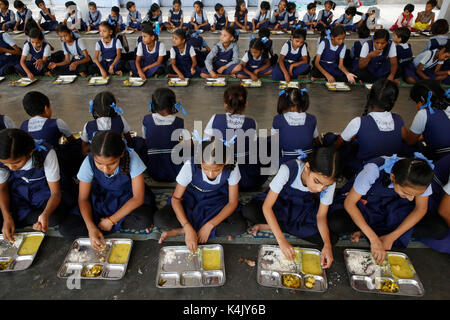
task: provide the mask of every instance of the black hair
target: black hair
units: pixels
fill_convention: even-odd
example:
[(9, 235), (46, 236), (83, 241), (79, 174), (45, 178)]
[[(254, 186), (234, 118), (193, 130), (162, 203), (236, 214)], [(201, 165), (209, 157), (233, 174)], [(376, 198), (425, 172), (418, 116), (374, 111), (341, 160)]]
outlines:
[(302, 28), (298, 28), (291, 31), (291, 37), (295, 39), (299, 39), (303, 38), (306, 42), (306, 38), (307, 34), (305, 29)]
[(271, 8), (271, 6), (269, 2), (267, 1), (262, 1), (260, 5), (260, 9), (270, 10)]
[(413, 87), (411, 88), (409, 97), (415, 102), (425, 104), (428, 99), (428, 95), (431, 90), (432, 93), (431, 100), (431, 107), (436, 108), (434, 109), (444, 110), (448, 107), (450, 103), (450, 99), (445, 96), (445, 90), (441, 86), (439, 82), (434, 80), (422, 80), (422, 81), (415, 83)]
[(259, 29), (258, 33), (258, 37), (261, 38), (265, 38), (263, 37), (269, 38), (271, 34), (269, 29), (267, 28), (262, 28), (260, 29)]
[(14, 8), (16, 9), (20, 9), (25, 7), (25, 5), (22, 1), (18, 0), (15, 0), (13, 4)]
[(328, 0), (329, 1), (325, 1), (324, 6), (328, 4), (332, 5), (331, 6), (331, 9), (334, 10), (336, 6), (336, 3), (332, 1)]
[(186, 41), (188, 41), (190, 37), (190, 34), (183, 29), (176, 29), (173, 34), (178, 36), (180, 38)]
[(438, 19), (432, 24), (431, 29), (431, 33), (434, 35), (438, 35), (447, 34), (449, 30), (449, 25), (447, 20), (445, 19)]
[(153, 14), (153, 12), (158, 11), (156, 10), (160, 9), (160, 7), (157, 3), (153, 3), (150, 8), (150, 11), (149, 12)]
[(193, 6), (198, 5), (202, 10), (204, 7), (204, 3), (203, 5), (202, 1), (195, 1), (193, 4)]
[(233, 85), (229, 87), (224, 91), (223, 99), (227, 107), (227, 111), (233, 114), (238, 114), (244, 110), (246, 106), (248, 93), (246, 88), (245, 88), (240, 85)]
[(367, 38), (370, 36), (370, 31), (366, 24), (362, 24), (361, 26), (357, 28), (358, 37), (362, 39)]
[(36, 0), (35, 3), (35, 4), (38, 8), (40, 4), (43, 3), (45, 4), (45, 1), (43, 0)]
[(155, 33), (154, 28), (152, 24), (147, 24), (142, 27), (142, 33), (145, 33), (150, 35), (151, 36), (155, 36), (155, 40), (158, 40), (158, 35)]
[(135, 2), (131, 1), (128, 1), (126, 4), (126, 9), (129, 10), (131, 9), (131, 7), (135, 6)]
[(76, 3), (73, 1), (68, 1), (65, 3), (65, 7), (68, 8), (70, 6), (75, 5), (76, 7)]
[(177, 113), (177, 109), (175, 108), (176, 100), (176, 96), (174, 92), (170, 89), (166, 88), (159, 88), (154, 91), (151, 99), (152, 105), (151, 112), (158, 113), (165, 110), (170, 114), (174, 114)]
[(111, 12), (113, 12), (119, 14), (120, 14), (120, 8), (118, 6), (115, 6), (111, 7)]
[(404, 7), (404, 11), (407, 10), (411, 13), (414, 11), (415, 7), (413, 4), (408, 4)]
[(229, 24), (227, 27), (222, 30), (224, 30), (233, 36), (234, 38), (232, 42), (238, 42), (239, 36), (239, 34), (235, 31), (237, 31), (233, 26), (232, 28)]
[(179, 4), (180, 4), (180, 7), (182, 5), (181, 0), (173, 0), (172, 5)]
[[(210, 140), (202, 141), (201, 144), (201, 159), (202, 163), (215, 164), (225, 164), (224, 169), (231, 171), (235, 168), (234, 159), (232, 158), (227, 158), (227, 154), (231, 154), (231, 146), (225, 146), (222, 141), (214, 136), (212, 136)], [(197, 168), (201, 168), (201, 164), (197, 164)], [(218, 158), (219, 155), (222, 155), (222, 157)], [(207, 149), (210, 152), (206, 152)], [(226, 137), (223, 138), (226, 139)]]
[(331, 37), (336, 37), (342, 35), (346, 35), (346, 33), (345, 28), (341, 25), (337, 25), (331, 28)]
[(287, 10), (289, 13), (292, 9), (296, 9), (296, 3), (294, 2), (288, 2), (287, 6)]
[[(392, 168), (391, 172), (395, 178), (395, 183), (403, 187), (411, 187), (420, 186), (425, 187), (429, 186), (433, 179), (434, 173), (428, 162), (422, 159), (412, 158), (405, 158), (396, 162)], [(383, 185), (388, 186), (391, 182), (389, 178), (387, 182), (383, 181)]]
[(59, 33), (66, 33), (71, 34), (74, 39), (75, 39), (75, 35), (74, 37), (72, 30), (70, 30), (67, 26), (62, 23), (60, 23), (56, 29), (56, 32)]
[(399, 89), (396, 83), (392, 81), (385, 79), (378, 79), (373, 85), (367, 97), (367, 101), (363, 115), (367, 115), (369, 109), (376, 107), (385, 111), (391, 111), (394, 106), (399, 94)]
[(394, 30), (394, 34), (395, 34), (401, 39), (401, 43), (407, 43), (410, 37), (411, 33), (411, 31), (406, 27), (401, 27)]
[(32, 29), (39, 29), (39, 27), (35, 20), (28, 20), (26, 26), (25, 24), (24, 31), (25, 35), (30, 36), (30, 33)]
[(326, 177), (331, 178), (335, 181), (341, 174), (341, 167), (342, 169), (339, 153), (333, 146), (328, 147), (322, 147), (314, 149), (312, 153), (308, 154), (305, 162), (309, 163), (310, 169), (313, 172), (318, 173)]
[(99, 26), (102, 26), (106, 28), (111, 31), (112, 31), (112, 33), (111, 37), (114, 38), (116, 34), (116, 24), (114, 23), (111, 24), (107, 21), (102, 21), (104, 22), (101, 22)]
[(356, 7), (352, 6), (350, 7), (349, 7), (345, 10), (345, 14), (348, 15), (355, 16), (357, 11)]
[(435, 0), (429, 0), (425, 3), (428, 4), (430, 4), (434, 7), (438, 6), (437, 5), (437, 1)]
[(223, 5), (219, 3), (216, 3), (214, 7), (215, 12), (216, 12), (220, 11), (223, 7)]
[(307, 9), (308, 11), (312, 9), (317, 7), (315, 2), (311, 2), (313, 3), (309, 3), (307, 6)]
[(389, 41), (390, 37), (389, 32), (385, 29), (379, 29), (375, 31), (373, 38), (373, 40), (382, 39), (386, 39), (384, 40)]
[(236, 10), (238, 12), (240, 12), (240, 5), (241, 7), (242, 3), (245, 3), (245, 0), (237, 0), (236, 3), (235, 11)]
[(251, 40), (249, 44), (249, 49), (253, 49), (251, 48), (258, 50), (264, 50), (264, 45), (260, 38), (256, 38), (252, 40)]
[(16, 159), (25, 156), (29, 156), (32, 152), (32, 157), (31, 155), (33, 165), (37, 168), (42, 168), (44, 164), (45, 159), (45, 155), (43, 151), (39, 151), (35, 150), (35, 142), (33, 138), (26, 132), (22, 130), (14, 128), (9, 129), (5, 129), (0, 131), (0, 159), (6, 160), (7, 159)]
[(99, 117), (112, 117), (119, 116), (111, 106), (113, 103), (116, 104), (116, 100), (114, 96), (111, 92), (107, 91), (102, 91), (96, 95), (93, 101), (93, 109), (92, 111), (94, 119), (96, 119)]
[(41, 30), (37, 29), (38, 28), (34, 28), (30, 30), (29, 35), (30, 39), (33, 39), (44, 40), (44, 36)]
[(99, 156), (107, 158), (112, 157), (116, 158), (120, 156), (120, 173), (127, 175), (130, 173), (130, 158), (129, 153), (123, 140), (121, 135), (117, 132), (110, 130), (105, 131), (100, 131), (93, 137), (90, 149), (93, 156)]
[(288, 1), (286, 0), (280, 0), (278, 4), (278, 6), (281, 2), (285, 2), (286, 3), (286, 7), (287, 7)]
[(44, 94), (40, 92), (36, 91), (29, 91), (23, 98), (23, 106), (27, 114), (32, 117), (43, 114), (45, 110), (45, 107), (49, 107), (50, 106), (50, 102), (48, 97)]
[(91, 6), (95, 7), (97, 10), (97, 6), (95, 2), (89, 2), (88, 5), (88, 7)]
[(9, 1), (7, 0), (0, 0), (0, 2), (1, 2), (7, 7), (9, 7)]
[(288, 94), (281, 94), (278, 99), (277, 111), (279, 115), (289, 111), (292, 107), (296, 107), (298, 112), (306, 112), (309, 107), (309, 96), (307, 92), (302, 92), (301, 89), (295, 88), (289, 88), (284, 91)]

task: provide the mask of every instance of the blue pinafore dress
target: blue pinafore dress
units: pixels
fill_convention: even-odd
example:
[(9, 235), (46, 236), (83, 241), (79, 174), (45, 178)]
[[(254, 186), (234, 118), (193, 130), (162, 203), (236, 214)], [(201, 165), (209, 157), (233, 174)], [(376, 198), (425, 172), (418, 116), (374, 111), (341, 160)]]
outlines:
[[(20, 60), (20, 56), (16, 55), (6, 55), (5, 53), (1, 52), (0, 53), (0, 75), (3, 75), (3, 71), (6, 67), (15, 66)], [(4, 41), (2, 32), (1, 34), (0, 32), (0, 47), (3, 48), (10, 50), (14, 49), (8, 44)]]
[[(391, 66), (390, 61), (388, 56), (392, 43), (390, 40), (388, 44), (384, 49), (381, 55), (371, 59), (367, 66), (367, 70), (377, 79), (381, 78), (385, 78), (389, 75)], [(374, 51), (374, 41), (372, 40), (367, 41), (369, 49), (369, 53)]]
[[(291, 64), (299, 62), (302, 58), (302, 52), (303, 46), (307, 46), (306, 42), (299, 48), (297, 53), (292, 53), (292, 44), (291, 40), (286, 41), (288, 48), (288, 52), (284, 59), (284, 63), (286, 68), (288, 72)], [(293, 67), (293, 72), (292, 79), (298, 78), (298, 76), (307, 74), (310, 68), (309, 63), (310, 59), (309, 58), (309, 52), (308, 55), (308, 63), (300, 65), (294, 68)], [(272, 75), (272, 80), (285, 80), (284, 75), (278, 63), (273, 70)]]
[(51, 15), (45, 14), (41, 9), (40, 14), (42, 18), (43, 18), (45, 22), (41, 23), (40, 26), (45, 30), (50, 31), (54, 31), (57, 27), (59, 25), (58, 21), (54, 20), (49, 16)]
[[(155, 47), (153, 54), (148, 51), (148, 46), (143, 43), (141, 44), (143, 48), (143, 55), (141, 58), (141, 63), (140, 61), (141, 68), (150, 65), (154, 63), (158, 60), (159, 56), (159, 52), (160, 42), (156, 40)], [(163, 65), (159, 64), (149, 69), (145, 72), (146, 77), (150, 77), (154, 76), (158, 69), (162, 68), (164, 69)], [(133, 73), (136, 76), (138, 76), (138, 72), (135, 63), (135, 61), (130, 61), (130, 65)]]
[(189, 78), (198, 77), (200, 73), (200, 69), (197, 65), (195, 74), (192, 74), (191, 71), (192, 63), (192, 59), (190, 55), (190, 50), (191, 46), (188, 42), (185, 47), (184, 54), (185, 55), (181, 55), (179, 48), (177, 46), (173, 46), (176, 55), (175, 59), (176, 61), (176, 65), (178, 68), (186, 78)]
[(221, 30), (225, 27), (226, 21), (226, 15), (224, 14), (221, 16), (219, 17), (216, 12), (214, 15), (214, 16), (216, 19), (216, 25), (215, 30)]
[[(107, 73), (109, 69), (114, 60), (116, 59), (117, 55), (117, 40), (118, 39), (114, 38), (112, 40), (112, 44), (111, 48), (106, 48), (104, 45), (102, 40), (99, 40), (98, 43), (100, 47), (100, 50), (102, 58), (100, 62), (101, 65)], [(114, 71), (117, 71), (119, 63), (115, 63), (117, 64), (114, 67)]]
[(334, 77), (345, 77), (345, 75), (339, 68), (340, 54), (343, 49), (344, 44), (340, 45), (336, 51), (331, 50), (331, 39), (323, 39), (325, 46), (323, 51), (321, 57), (319, 64), (329, 73)]
[[(44, 74), (47, 70), (45, 63), (42, 68), (43, 69), (37, 69), (34, 64), (37, 60), (43, 59), (44, 52), (46, 47), (48, 46), (47, 42), (43, 42), (42, 46), (40, 51), (36, 51), (31, 42), (28, 42), (30, 50), (29, 55), (30, 53), (31, 59), (26, 61), (25, 63), (27, 67), (31, 72), (34, 75), (40, 75)], [(26, 74), (19, 62), (16, 66), (16, 70), (22, 75), (26, 75)]]

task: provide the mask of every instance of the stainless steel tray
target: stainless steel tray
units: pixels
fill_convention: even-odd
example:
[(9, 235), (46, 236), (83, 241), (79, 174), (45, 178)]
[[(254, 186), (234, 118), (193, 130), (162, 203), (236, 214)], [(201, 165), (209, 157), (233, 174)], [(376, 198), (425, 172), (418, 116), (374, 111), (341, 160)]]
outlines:
[(26, 238), (32, 236), (36, 236), (44, 238), (45, 234), (41, 232), (28, 232), (24, 233), (15, 234), (15, 242), (11, 243), (4, 239), (3, 235), (0, 235), (0, 262), (7, 264), (6, 269), (0, 268), (0, 272), (19, 271), (24, 270), (30, 267), (33, 262), (36, 255), (42, 242), (34, 253), (30, 255), (19, 255), (19, 252), (23, 245)]
[[(209, 245), (200, 245), (198, 251), (193, 255), (186, 246), (167, 246), (160, 249), (159, 260), (156, 282), (157, 288), (181, 288), (208, 287), (223, 286), (226, 280), (225, 273), (223, 247), (219, 244), (213, 244)], [(205, 270), (203, 264), (202, 258), (203, 254), (203, 250), (217, 250), (220, 254), (220, 268), (216, 270)]]
[(329, 91), (339, 91), (346, 92), (351, 90), (349, 86), (345, 83), (341, 82), (333, 82), (335, 83), (326, 82), (325, 85)]
[(130, 77), (126, 80), (125, 80), (122, 82), (123, 86), (130, 87), (139, 87), (143, 86), (146, 82), (146, 80), (143, 80), (139, 77)]
[(70, 84), (74, 82), (76, 80), (77, 76), (75, 75), (60, 75), (62, 76), (58, 76), (53, 82), (53, 84), (60, 85)]
[(205, 86), (214, 87), (222, 87), (226, 86), (227, 82), (225, 77), (220, 77), (218, 78), (207, 78), (205, 82)]
[(96, 86), (107, 85), (109, 82), (110, 78), (109, 76), (105, 79), (100, 76), (98, 77), (91, 77), (88, 82), (88, 85), (92, 86)]
[[(315, 292), (325, 292), (328, 288), (328, 284), (325, 270), (321, 268), (321, 274), (311, 274), (305, 273), (303, 269), (302, 258), (303, 254), (310, 254), (317, 255), (320, 261), (321, 252), (315, 249), (303, 248), (295, 248), (296, 256), (295, 262), (287, 263), (287, 260), (283, 260), (279, 259), (283, 254), (279, 246), (271, 245), (262, 245), (259, 249), (258, 256), (257, 281), (260, 285), (270, 287)], [(283, 276), (287, 275), (293, 275), (300, 279), (300, 285), (298, 288), (294, 288), (283, 285)], [(309, 288), (305, 285), (314, 278), (312, 288)], [(279, 262), (276, 266), (271, 267), (275, 262)]]
[[(344, 252), (344, 257), (345, 263), (350, 280), (351, 287), (357, 291), (361, 292), (387, 294), (389, 295), (412, 296), (419, 297), (424, 295), (425, 291), (423, 286), (408, 256), (405, 253), (386, 251), (386, 258), (382, 265), (383, 267), (376, 266), (372, 269), (376, 271), (371, 274), (357, 274), (350, 266), (349, 259), (352, 254), (371, 256), (371, 252), (366, 250), (354, 249), (346, 249)], [(412, 278), (398, 278), (389, 263), (389, 256), (398, 256), (406, 260), (413, 276)], [(385, 292), (380, 289), (381, 284), (388, 279), (398, 285), (398, 292)]]
[[(113, 238), (105, 239), (106, 247), (104, 251), (97, 251), (92, 248), (89, 238), (79, 238), (74, 241), (70, 250), (65, 258), (63, 263), (58, 272), (57, 276), (60, 278), (67, 278), (74, 275), (82, 279), (120, 280), (125, 275), (133, 245), (133, 240), (120, 238), (114, 239)], [(112, 249), (116, 244), (130, 244), (130, 249), (125, 264), (115, 264), (109, 263), (109, 260)], [(98, 276), (90, 277), (85, 275), (85, 272), (96, 265), (101, 266), (101, 272)]]

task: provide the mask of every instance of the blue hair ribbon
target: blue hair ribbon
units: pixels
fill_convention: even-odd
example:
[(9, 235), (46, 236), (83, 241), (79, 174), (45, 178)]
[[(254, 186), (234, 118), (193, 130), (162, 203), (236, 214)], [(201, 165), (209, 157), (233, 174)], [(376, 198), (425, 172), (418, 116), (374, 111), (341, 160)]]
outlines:
[(387, 173), (391, 174), (392, 169), (396, 162), (397, 162), (401, 159), (397, 157), (397, 154), (394, 154), (394, 155), (386, 159), (385, 160), (384, 164), (380, 167), (379, 168), (380, 171), (383, 170)]
[(114, 102), (109, 106), (114, 109), (114, 110), (118, 115), (122, 115), (124, 114), (124, 110), (120, 107), (116, 106), (116, 105)]
[(301, 94), (303, 97), (303, 94), (308, 92), (306, 88), (302, 88), (303, 89), (300, 89)]
[(434, 114), (434, 110), (433, 109), (431, 106), (432, 91), (429, 91), (428, 94), (427, 102), (419, 108), (421, 109), (425, 109), (428, 108), (428, 109), (430, 113), (430, 114)]
[(304, 150), (300, 149), (295, 149), (294, 151), (298, 153), (300, 155), (296, 158), (299, 159), (301, 159), (299, 160), (306, 158), (307, 156), (307, 154), (302, 151)]
[(331, 40), (331, 31), (332, 30), (328, 29), (326, 31), (326, 38), (330, 40)]
[(149, 112), (152, 112), (153, 106), (153, 102), (151, 102), (148, 104), (149, 108)]
[(187, 114), (186, 110), (184, 108), (181, 103), (177, 102), (174, 105), (175, 109), (178, 111), (182, 110), (181, 111), (185, 117)]
[(89, 113), (93, 114), (94, 111), (93, 106), (94, 108), (94, 104), (93, 100), (90, 100), (89, 103)]
[(192, 139), (200, 144), (205, 141), (207, 141), (210, 139), (207, 137), (202, 139), (199, 134), (198, 131), (194, 129), (192, 133)]
[(227, 140), (223, 139), (220, 139), (226, 147), (230, 147), (229, 146), (234, 144), (236, 139), (237, 139), (237, 135), (234, 135), (231, 139)]
[(35, 149), (33, 149), (39, 152), (42, 151), (46, 151), (47, 149), (43, 144), (42, 146), (43, 140), (44, 139), (39, 139), (41, 140), (35, 140), (34, 145), (35, 143)]
[(418, 152), (414, 152), (414, 156), (415, 158), (425, 160), (433, 170), (435, 167), (435, 165), (434, 165), (432, 160), (430, 160), (423, 155), (422, 153)]
[(191, 37), (196, 38), (199, 36), (200, 32), (198, 30), (196, 31), (193, 33), (192, 33)]
[(287, 96), (290, 94), (285, 90), (283, 90), (279, 93), (279, 97), (280, 96), (284, 94)]
[(262, 37), (264, 38), (261, 38), (262, 43), (265, 44), (270, 40), (266, 37)]
[(250, 36), (250, 41), (252, 41), (257, 38), (253, 35)]
[(235, 34), (237, 37), (240, 33), (240, 30), (238, 29), (236, 31), (235, 29)]
[(447, 89), (446, 93), (445, 91), (445, 97), (448, 99), (450, 99), (450, 89)]

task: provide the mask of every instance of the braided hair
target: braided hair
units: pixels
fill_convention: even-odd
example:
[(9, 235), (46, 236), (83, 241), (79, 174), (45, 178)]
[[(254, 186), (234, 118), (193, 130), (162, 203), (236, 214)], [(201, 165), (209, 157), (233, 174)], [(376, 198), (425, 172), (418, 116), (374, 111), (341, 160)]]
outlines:
[(13, 128), (15, 129), (5, 129), (0, 131), (0, 159), (4, 160), (9, 159), (15, 159), (26, 156), (27, 157), (31, 155), (32, 161), (34, 166), (39, 169), (43, 167), (46, 155), (44, 151), (35, 150), (35, 142), (33, 138), (26, 132), (22, 130)]
[(432, 80), (424, 80), (419, 82), (418, 82), (411, 88), (410, 93), (410, 97), (414, 102), (419, 103), (425, 104), (427, 101), (429, 92), (432, 92), (431, 101), (431, 107), (440, 110), (444, 110), (448, 107), (450, 103), (450, 99), (445, 96), (445, 91), (441, 86), (438, 81)]
[(111, 92), (107, 91), (102, 91), (96, 95), (93, 101), (93, 109), (92, 111), (94, 119), (96, 119), (100, 117), (115, 117), (119, 115), (115, 112), (115, 110), (110, 106), (114, 103), (116, 103), (116, 100), (114, 96)]
[(284, 94), (280, 94), (278, 101), (277, 110), (278, 114), (282, 114), (289, 111), (292, 107), (296, 107), (298, 112), (306, 112), (309, 107), (309, 96), (307, 92), (302, 92), (301, 89), (295, 88), (287, 88)]
[[(418, 187), (416, 186), (426, 187), (430, 185), (433, 179), (434, 175), (433, 169), (430, 166), (426, 161), (422, 159), (410, 158), (405, 158), (396, 162), (393, 167), (391, 171), (395, 178), (395, 183), (403, 187)], [(381, 183), (386, 187), (392, 182), (389, 175), (387, 175), (385, 180)]]
[(120, 173), (126, 175), (130, 174), (130, 156), (125, 144), (125, 143), (122, 139), (121, 135), (111, 130), (97, 132), (92, 141), (91, 148), (92, 155), (99, 156), (107, 158), (111, 157), (116, 158), (120, 158)]
[(367, 115), (370, 109), (377, 108), (381, 109), (385, 111), (391, 111), (394, 106), (399, 94), (399, 90), (397, 85), (392, 81), (385, 79), (378, 79), (373, 85), (369, 93), (367, 98), (367, 102), (363, 113), (363, 117)]

